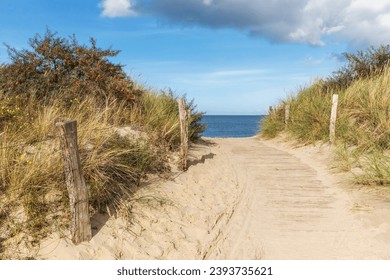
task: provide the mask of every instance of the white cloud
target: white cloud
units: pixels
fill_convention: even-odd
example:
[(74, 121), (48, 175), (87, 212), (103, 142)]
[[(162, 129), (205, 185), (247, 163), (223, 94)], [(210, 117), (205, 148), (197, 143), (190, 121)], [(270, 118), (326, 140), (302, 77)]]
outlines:
[(372, 44), (389, 43), (390, 33), (390, 0), (384, 0), (267, 0), (143, 0), (104, 0), (102, 5), (103, 9), (103, 15), (112, 17), (129, 16), (135, 13), (151, 15), (159, 19), (170, 23), (185, 26), (197, 25), (214, 29), (227, 28), (239, 30), (254, 36), (265, 38), (274, 42), (306, 43), (313, 45), (324, 45), (328, 39), (343, 41), (355, 44)]
[(381, 26), (386, 27), (390, 29), (390, 13), (388, 14), (384, 14), (379, 16), (378, 18), (378, 22)]
[(107, 17), (124, 17), (134, 15), (135, 13), (132, 9), (132, 4), (130, 0), (103, 0), (100, 4), (100, 5), (103, 9), (102, 14), (102, 16)]

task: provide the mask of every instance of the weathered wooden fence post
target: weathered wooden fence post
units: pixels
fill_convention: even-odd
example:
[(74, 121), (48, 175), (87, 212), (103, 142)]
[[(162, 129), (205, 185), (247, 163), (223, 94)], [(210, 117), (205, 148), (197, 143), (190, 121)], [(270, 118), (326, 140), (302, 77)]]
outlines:
[(70, 201), (71, 219), (70, 225), (71, 237), (74, 244), (78, 244), (84, 241), (88, 241), (92, 238), (90, 217), (89, 216), (89, 211), (88, 190), (86, 186), (82, 172), (78, 150), (77, 137), (77, 121), (67, 121), (65, 122), (60, 122), (56, 124), (60, 132), (61, 148), (64, 162), (65, 178)]
[(188, 166), (187, 157), (188, 159), (188, 130), (189, 132), (188, 123), (188, 112), (186, 109), (186, 107), (184, 99), (180, 99), (178, 100), (179, 110), (180, 121), (181, 133), (181, 150), (179, 168), (183, 170), (187, 170)]
[(285, 126), (287, 126), (289, 121), (290, 113), (290, 105), (286, 104), (288, 105), (285, 105)]
[(271, 114), (273, 111), (273, 107), (271, 106), (269, 106), (268, 114)]
[(332, 145), (335, 141), (336, 136), (336, 121), (337, 117), (338, 99), (338, 95), (334, 94), (332, 98), (332, 107), (331, 111), (330, 128), (330, 142)]

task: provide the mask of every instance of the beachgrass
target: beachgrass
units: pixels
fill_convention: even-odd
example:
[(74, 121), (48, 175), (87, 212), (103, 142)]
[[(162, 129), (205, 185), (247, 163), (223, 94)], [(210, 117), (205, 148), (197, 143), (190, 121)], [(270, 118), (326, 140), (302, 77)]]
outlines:
[[(61, 232), (67, 229), (70, 212), (56, 122), (76, 119), (78, 126), (78, 142), (83, 174), (89, 191), (90, 215), (111, 209), (118, 210), (127, 199), (132, 199), (139, 185), (151, 175), (166, 176), (170, 169), (168, 163), (172, 153), (178, 150), (180, 142), (180, 127), (177, 101), (178, 97), (171, 92), (157, 92), (139, 85), (124, 73), (122, 66), (111, 62), (110, 58), (116, 56), (118, 51), (99, 49), (92, 38), (89, 45), (80, 45), (74, 37), (69, 40), (60, 37), (48, 30), (44, 36), (37, 35), (30, 41), (30, 50), (18, 50), (9, 48), (11, 62), (0, 67), (0, 258), (29, 258), (29, 248), (36, 246), (42, 238), (54, 231)], [(194, 141), (205, 128), (199, 122), (203, 114), (197, 112), (194, 103), (187, 101), (191, 115), (190, 138)]]
[[(390, 69), (388, 65), (390, 58), (389, 46), (381, 46), (379, 49), (372, 48), (352, 54), (344, 54), (348, 62), (346, 66), (325, 79), (319, 79), (309, 86), (302, 88), (298, 93), (287, 98), (280, 103), (264, 120), (261, 133), (262, 137), (271, 138), (276, 137), (282, 131), (303, 143), (313, 143), (317, 141), (329, 142), (329, 123), (331, 110), (332, 94), (339, 94), (338, 116), (336, 126), (336, 141), (337, 147), (335, 151), (336, 166), (342, 170), (354, 171), (357, 183), (390, 185), (390, 174), (389, 170), (390, 162)], [(285, 105), (290, 105), (290, 119), (288, 125), (284, 125), (284, 111)]]

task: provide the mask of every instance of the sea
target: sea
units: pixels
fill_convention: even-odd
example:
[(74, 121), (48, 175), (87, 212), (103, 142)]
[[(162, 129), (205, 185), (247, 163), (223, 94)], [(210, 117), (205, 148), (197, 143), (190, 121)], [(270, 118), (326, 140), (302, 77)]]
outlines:
[(203, 115), (202, 123), (207, 125), (206, 129), (201, 136), (207, 137), (216, 138), (230, 138), (251, 137), (256, 135), (261, 129), (261, 120), (266, 116), (262, 115)]

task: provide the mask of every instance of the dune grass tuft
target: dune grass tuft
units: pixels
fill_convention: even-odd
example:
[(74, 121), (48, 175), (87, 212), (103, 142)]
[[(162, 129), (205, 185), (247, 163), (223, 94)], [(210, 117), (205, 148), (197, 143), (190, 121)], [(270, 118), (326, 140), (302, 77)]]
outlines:
[[(11, 63), (0, 66), (0, 258), (31, 258), (29, 249), (37, 245), (41, 239), (54, 231), (63, 232), (68, 227), (70, 212), (56, 122), (75, 119), (78, 124), (78, 143), (83, 173), (89, 191), (90, 215), (112, 209), (119, 211), (126, 202), (134, 198), (140, 184), (150, 175), (165, 175), (169, 172), (168, 157), (179, 148), (179, 116), (176, 96), (172, 93), (158, 93), (138, 85), (125, 75), (121, 66), (110, 62), (109, 58), (119, 52), (97, 48), (95, 40), (91, 39), (91, 46), (79, 45), (75, 38), (68, 40), (59, 37), (49, 30), (42, 38), (38, 35), (31, 40), (31, 50), (10, 49)], [(203, 114), (197, 112), (193, 102), (188, 102), (188, 109), (192, 112), (190, 139), (195, 140), (205, 128), (199, 122)]]
[[(285, 131), (290, 135), (304, 143), (311, 143), (317, 141), (329, 141), (329, 126), (332, 95), (339, 94), (338, 116), (336, 126), (336, 139), (338, 146), (335, 150), (336, 166), (341, 170), (347, 171), (357, 167), (361, 171), (356, 177), (357, 183), (390, 185), (390, 174), (389, 170), (390, 162), (390, 69), (388, 65), (390, 54), (389, 46), (376, 49), (371, 48), (366, 52), (359, 52), (355, 55), (346, 55), (346, 59), (351, 59), (347, 68), (326, 79), (317, 80), (311, 85), (302, 89), (295, 95), (283, 100), (279, 106), (264, 121), (261, 136), (268, 138), (276, 137), (281, 131)], [(284, 125), (284, 104), (290, 104), (290, 121), (288, 125)], [(378, 61), (378, 57), (387, 59)]]

